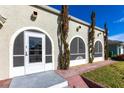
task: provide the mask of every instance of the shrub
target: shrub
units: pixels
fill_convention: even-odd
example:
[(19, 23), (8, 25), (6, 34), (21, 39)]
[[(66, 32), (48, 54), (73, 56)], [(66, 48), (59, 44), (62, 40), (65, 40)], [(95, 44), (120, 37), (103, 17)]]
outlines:
[(123, 54), (116, 56), (112, 57), (113, 60), (124, 61), (124, 54)]

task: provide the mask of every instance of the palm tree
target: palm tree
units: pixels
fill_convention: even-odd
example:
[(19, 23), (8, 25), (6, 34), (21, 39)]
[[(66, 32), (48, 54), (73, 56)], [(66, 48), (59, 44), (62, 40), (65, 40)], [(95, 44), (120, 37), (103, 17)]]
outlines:
[(60, 34), (60, 38), (62, 39), (60, 39), (62, 44), (61, 45), (61, 52), (59, 58), (60, 63), (59, 64), (60, 69), (68, 69), (70, 61), (70, 52), (68, 46), (69, 46), (66, 40), (67, 40), (68, 34), (68, 19), (69, 21), (68, 14), (68, 6), (66, 5), (62, 5), (61, 17), (60, 21), (62, 21), (60, 23), (61, 27), (60, 31), (61, 29)]
[(92, 63), (94, 59), (94, 37), (95, 29), (94, 31), (95, 27), (96, 17), (96, 13), (94, 12), (92, 12), (91, 17), (91, 24), (89, 28), (88, 35), (88, 40), (89, 54), (89, 63)]
[(108, 54), (109, 56), (108, 51), (108, 30), (106, 22), (104, 25), (105, 32), (104, 33), (104, 56), (105, 60), (108, 60)]

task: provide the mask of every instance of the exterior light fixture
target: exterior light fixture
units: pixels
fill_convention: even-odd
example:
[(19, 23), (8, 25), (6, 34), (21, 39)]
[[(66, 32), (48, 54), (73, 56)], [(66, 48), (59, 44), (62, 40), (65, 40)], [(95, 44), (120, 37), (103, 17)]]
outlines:
[(2, 28), (4, 23), (6, 22), (6, 18), (4, 18), (4, 17), (0, 15), (0, 30)]
[(98, 33), (97, 36), (99, 37), (101, 34), (102, 33)]
[(34, 10), (31, 16), (31, 20), (34, 21), (36, 20), (38, 13), (35, 11)]
[(78, 26), (76, 29), (77, 33), (79, 30), (80, 28), (81, 30), (81, 26)]

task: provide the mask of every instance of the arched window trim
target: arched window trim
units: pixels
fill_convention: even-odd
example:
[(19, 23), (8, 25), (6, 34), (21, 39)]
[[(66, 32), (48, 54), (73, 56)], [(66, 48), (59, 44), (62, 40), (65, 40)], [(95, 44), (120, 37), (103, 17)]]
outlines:
[[(24, 31), (23, 32), (19, 33), (16, 37), (14, 41), (13, 50), (13, 67), (19, 67), (24, 66), (24, 58), (25, 54), (24, 56)], [(44, 62), (49, 63), (51, 63), (53, 59), (52, 54), (52, 43), (49, 37), (44, 33), (37, 30), (36, 30), (30, 29), (32, 30), (25, 30), (25, 31), (36, 32), (45, 34), (45, 41), (49, 40), (49, 43), (51, 47), (51, 48), (49, 55), (46, 51), (48, 50), (46, 48), (45, 51), (46, 49), (45, 53), (46, 61)], [(23, 52), (23, 53), (19, 54), (20, 46), (17, 45), (15, 46), (16, 43), (20, 43), (16, 41), (17, 39), (22, 39), (23, 42), (19, 42), (21, 43), (22, 46), (23, 44), (22, 48), (23, 50), (22, 49), (21, 52), (23, 51)], [(20, 38), (20, 34), (22, 37)], [(46, 42), (45, 43), (46, 45)], [(19, 49), (16, 49), (17, 48)]]
[[(103, 53), (102, 45), (101, 41), (96, 41), (95, 44), (95, 49), (94, 56), (97, 57), (102, 57), (102, 51)], [(98, 44), (98, 47), (96, 49), (96, 44)], [(101, 46), (101, 47), (100, 48), (100, 46)], [(97, 51), (96, 52), (96, 50), (97, 50)]]
[(15, 67), (13, 67), (13, 52), (14, 42), (16, 38), (21, 32), (32, 29), (37, 30), (44, 33), (50, 38), (52, 45), (52, 65), (51, 63), (49, 64), (53, 66), (52, 67), (51, 69), (53, 69), (57, 67), (53, 64), (55, 64), (54, 59), (54, 51), (55, 47), (54, 49), (55, 45), (54, 47), (54, 42), (52, 38), (49, 34), (48, 32), (43, 29), (40, 29), (43, 27), (38, 28), (40, 27), (28, 26), (28, 27), (24, 27), (19, 29), (15, 32), (13, 33), (10, 39), (9, 46), (10, 46), (9, 49), (9, 61), (10, 59), (9, 64), (9, 78), (12, 78), (16, 76), (24, 75), (24, 67), (19, 67), (21, 68), (21, 73), (18, 73), (19, 70), (20, 72), (20, 69), (19, 69)]
[[(79, 56), (77, 55), (83, 55), (85, 57), (83, 57), (85, 60), (86, 56), (86, 52), (85, 48), (86, 50), (85, 44), (83, 39), (79, 37), (74, 37), (70, 43), (70, 56), (77, 56), (75, 55)], [(71, 53), (71, 45), (74, 39), (77, 39), (77, 47), (75, 48), (77, 48), (75, 53)], [(80, 53), (80, 46), (79, 48), (80, 44), (80, 41), (79, 43), (80, 40), (83, 42), (84, 46), (83, 45), (84, 49), (82, 53)], [(75, 59), (70, 59), (73, 60)]]

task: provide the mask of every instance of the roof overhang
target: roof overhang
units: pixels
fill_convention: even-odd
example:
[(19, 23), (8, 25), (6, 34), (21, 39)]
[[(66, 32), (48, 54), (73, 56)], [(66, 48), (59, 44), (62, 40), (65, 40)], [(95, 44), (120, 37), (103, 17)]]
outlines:
[[(41, 5), (29, 5), (40, 9), (41, 9), (54, 14), (58, 16), (60, 15), (60, 11), (49, 6)], [(80, 18), (77, 18), (71, 15), (69, 15), (69, 19), (72, 21), (73, 21), (82, 25), (84, 25), (89, 27), (90, 25), (91, 24), (87, 22), (79, 19)], [(95, 26), (95, 29), (100, 31), (103, 32), (104, 32), (104, 29), (103, 29), (99, 27)]]

